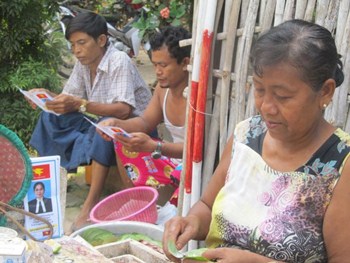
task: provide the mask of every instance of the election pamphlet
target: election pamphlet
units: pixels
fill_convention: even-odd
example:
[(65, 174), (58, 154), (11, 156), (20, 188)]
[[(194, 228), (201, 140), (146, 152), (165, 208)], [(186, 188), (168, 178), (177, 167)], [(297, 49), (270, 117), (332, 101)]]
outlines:
[[(27, 194), (24, 199), (24, 209), (41, 217), (50, 222), (53, 228), (52, 238), (62, 237), (64, 231), (63, 226), (63, 221), (61, 208), (60, 191), (60, 156), (49, 156), (45, 157), (31, 157), (33, 176), (32, 182)], [(38, 220), (33, 217), (25, 216), (25, 227), (30, 234), (38, 240), (45, 240), (50, 234), (50, 228), (45, 223)]]
[(33, 91), (29, 92), (17, 87), (22, 94), (29, 99), (44, 111), (47, 112), (52, 113), (56, 115), (61, 115), (51, 110), (47, 109), (46, 104), (45, 106), (46, 101), (50, 101), (54, 99), (54, 98), (45, 91)]
[(123, 135), (125, 137), (132, 137), (131, 134), (127, 133), (126, 131), (119, 127), (107, 126), (102, 126), (96, 123), (95, 123), (89, 119), (85, 117), (84, 118), (88, 121), (94, 126), (102, 131), (113, 139), (115, 134), (119, 135)]

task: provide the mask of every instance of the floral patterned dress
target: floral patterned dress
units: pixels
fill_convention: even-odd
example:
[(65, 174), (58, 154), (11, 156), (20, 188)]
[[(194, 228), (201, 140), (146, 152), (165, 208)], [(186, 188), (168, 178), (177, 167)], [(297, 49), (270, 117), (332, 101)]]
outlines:
[(235, 130), (231, 164), (227, 174), (225, 186), (219, 192), (213, 207), (210, 229), (206, 241), (208, 247), (236, 247), (249, 250), (272, 259), (287, 262), (327, 262), (327, 255), (324, 243), (322, 228), (324, 215), (331, 199), (333, 190), (341, 174), (343, 166), (349, 155), (350, 149), (350, 135), (339, 129), (318, 149), (307, 163), (295, 171), (287, 172), (281, 172), (270, 168), (261, 157), (263, 140), (267, 129), (260, 116), (256, 116), (240, 123)]

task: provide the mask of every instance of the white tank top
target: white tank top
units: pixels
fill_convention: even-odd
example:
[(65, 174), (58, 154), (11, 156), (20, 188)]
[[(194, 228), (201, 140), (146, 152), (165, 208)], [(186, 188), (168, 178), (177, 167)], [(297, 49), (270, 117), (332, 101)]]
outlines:
[(166, 127), (169, 131), (173, 140), (174, 143), (183, 142), (184, 142), (185, 132), (185, 127), (183, 126), (176, 126), (171, 123), (168, 119), (166, 113), (166, 102), (169, 90), (167, 88), (163, 103), (163, 113), (164, 123)]

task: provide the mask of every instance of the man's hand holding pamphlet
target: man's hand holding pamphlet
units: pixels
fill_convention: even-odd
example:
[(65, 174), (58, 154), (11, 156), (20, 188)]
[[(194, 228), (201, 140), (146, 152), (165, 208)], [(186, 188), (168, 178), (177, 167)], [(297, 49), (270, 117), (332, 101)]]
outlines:
[(33, 91), (29, 92), (17, 87), (21, 93), (44, 111), (47, 112), (52, 113), (56, 115), (61, 115), (51, 110), (47, 109), (46, 104), (45, 106), (46, 101), (50, 101), (54, 99), (52, 96), (45, 91), (44, 90), (40, 91)]
[(132, 137), (132, 135), (126, 132), (126, 131), (119, 127), (107, 126), (102, 126), (96, 123), (95, 123), (88, 118), (86, 116), (85, 119), (91, 123), (94, 126), (99, 129), (103, 132), (109, 136), (113, 139), (114, 139), (114, 135), (122, 135), (125, 137)]

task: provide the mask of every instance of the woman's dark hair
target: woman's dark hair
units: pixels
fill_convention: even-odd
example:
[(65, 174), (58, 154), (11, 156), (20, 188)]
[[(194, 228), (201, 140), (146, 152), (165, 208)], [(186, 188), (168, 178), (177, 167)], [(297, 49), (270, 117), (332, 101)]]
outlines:
[(41, 185), (44, 191), (45, 191), (45, 187), (44, 183), (40, 182), (36, 182), (33, 187), (34, 192), (35, 190), (35, 188), (39, 185)]
[(299, 71), (303, 80), (310, 85), (316, 91), (320, 90), (324, 82), (330, 78), (335, 80), (337, 86), (341, 85), (344, 79), (343, 66), (337, 51), (334, 39), (329, 31), (325, 28), (319, 25), (298, 19), (285, 22), (271, 29), (267, 32), (259, 37), (251, 52), (250, 60), (255, 74), (262, 77), (264, 67), (272, 66), (282, 62), (290, 64)]
[(78, 32), (82, 32), (87, 34), (92, 37), (96, 40), (99, 36), (103, 34), (108, 35), (107, 23), (104, 17), (92, 12), (82, 12), (84, 13), (80, 13), (75, 17), (71, 19), (67, 26), (65, 36), (68, 41), (72, 33)]
[(179, 41), (182, 40), (191, 38), (191, 35), (185, 28), (181, 27), (167, 26), (162, 29), (158, 32), (154, 33), (150, 39), (151, 50), (153, 51), (161, 49), (164, 45), (167, 46), (169, 52), (171, 56), (176, 59), (178, 64), (182, 62), (185, 57), (190, 57), (191, 50), (191, 46), (179, 47)]

